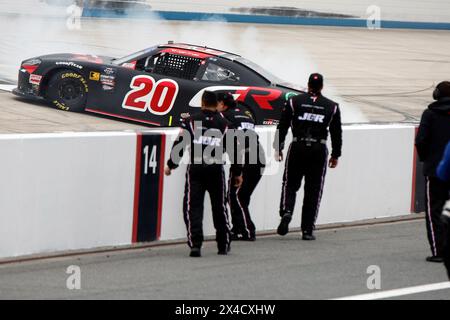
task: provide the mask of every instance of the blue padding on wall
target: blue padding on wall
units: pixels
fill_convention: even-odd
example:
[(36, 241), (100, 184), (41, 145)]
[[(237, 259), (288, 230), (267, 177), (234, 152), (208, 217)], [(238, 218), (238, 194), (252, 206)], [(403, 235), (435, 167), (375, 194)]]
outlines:
[[(238, 23), (269, 24), (294, 25), (328, 26), (341, 27), (367, 27), (367, 21), (363, 19), (322, 18), (289, 17), (283, 16), (254, 15), (238, 14), (221, 14), (190, 12), (164, 11), (128, 11), (125, 13), (119, 11), (103, 9), (93, 9), (85, 8), (83, 12), (83, 17), (108, 18), (137, 18), (142, 19), (158, 17), (165, 20), (192, 21), (210, 21), (208, 20)], [(419, 22), (397, 21), (382, 20), (381, 23), (381, 28), (414, 29), (445, 30), (450, 30), (450, 23)]]

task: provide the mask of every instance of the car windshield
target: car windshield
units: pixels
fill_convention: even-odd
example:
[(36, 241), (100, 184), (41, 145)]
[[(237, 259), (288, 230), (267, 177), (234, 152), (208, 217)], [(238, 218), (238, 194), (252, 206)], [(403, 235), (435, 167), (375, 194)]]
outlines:
[(158, 47), (151, 47), (132, 54), (126, 56), (118, 59), (113, 60), (112, 63), (116, 65), (121, 65), (124, 63), (129, 62), (135, 60), (140, 57), (155, 50)]
[(253, 70), (260, 75), (273, 84), (280, 84), (285, 82), (285, 81), (272, 74), (262, 67), (251, 61), (241, 57), (240, 57), (235, 60), (235, 61)]

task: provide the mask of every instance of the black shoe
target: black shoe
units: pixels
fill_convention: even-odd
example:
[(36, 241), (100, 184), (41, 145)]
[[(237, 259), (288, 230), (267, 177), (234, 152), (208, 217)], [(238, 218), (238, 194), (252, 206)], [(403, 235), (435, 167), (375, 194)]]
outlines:
[(190, 257), (201, 257), (201, 249), (199, 248), (193, 247), (192, 249), (191, 247)]
[(229, 244), (225, 247), (227, 248), (219, 248), (218, 253), (216, 254), (221, 255), (227, 255), (228, 253), (228, 251), (229, 253), (231, 249), (231, 245)]
[(282, 236), (286, 235), (289, 231), (289, 229), (288, 227), (290, 222), (292, 218), (292, 215), (288, 213), (287, 213), (283, 215), (283, 216), (277, 230), (277, 233)]
[(308, 241), (312, 241), (316, 240), (316, 237), (311, 233), (303, 233), (302, 238), (302, 240)]
[(426, 258), (426, 261), (429, 262), (439, 263), (443, 263), (444, 261), (443, 257), (439, 256), (430, 256)]

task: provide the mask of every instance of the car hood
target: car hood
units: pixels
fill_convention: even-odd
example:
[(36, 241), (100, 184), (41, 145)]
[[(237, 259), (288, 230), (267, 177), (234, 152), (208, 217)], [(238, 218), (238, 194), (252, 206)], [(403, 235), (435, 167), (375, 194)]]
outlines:
[(106, 56), (100, 56), (83, 54), (63, 53), (59, 53), (61, 54), (57, 54), (43, 55), (36, 58), (44, 61), (67, 62), (71, 62), (86, 63), (86, 62), (102, 64), (107, 64), (111, 63), (114, 58)]

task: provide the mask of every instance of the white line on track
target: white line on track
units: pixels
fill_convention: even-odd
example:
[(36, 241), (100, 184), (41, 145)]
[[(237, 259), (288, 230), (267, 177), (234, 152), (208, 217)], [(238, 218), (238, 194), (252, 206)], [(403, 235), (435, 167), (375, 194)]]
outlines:
[(13, 89), (17, 87), (17, 85), (0, 85), (0, 90), (3, 91), (12, 92)]
[(450, 289), (450, 282), (450, 281), (432, 284), (417, 286), (406, 288), (384, 291), (371, 293), (346, 297), (334, 299), (332, 300), (373, 300), (390, 298), (403, 296), (421, 293), (442, 290), (446, 289)]

